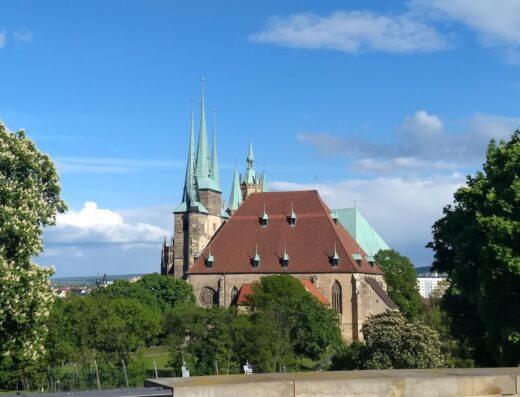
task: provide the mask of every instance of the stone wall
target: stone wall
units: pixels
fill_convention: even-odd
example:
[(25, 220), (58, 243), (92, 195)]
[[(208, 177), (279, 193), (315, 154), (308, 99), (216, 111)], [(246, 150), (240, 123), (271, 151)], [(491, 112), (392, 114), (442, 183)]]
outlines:
[[(388, 309), (386, 305), (365, 281), (366, 276), (375, 278), (386, 291), (382, 275), (374, 275), (343, 273), (317, 273), (315, 274), (290, 274), (299, 278), (307, 278), (313, 280), (318, 290), (332, 302), (332, 286), (336, 281), (340, 284), (342, 292), (342, 312), (340, 316), (341, 323), (340, 327), (344, 338), (348, 342), (362, 338), (360, 330), (363, 323), (369, 315), (380, 313)], [(247, 274), (225, 274), (189, 275), (188, 281), (193, 286), (198, 303), (203, 305), (202, 296), (208, 287), (217, 293), (217, 301), (219, 305), (226, 307), (231, 305), (231, 295), (234, 286), (240, 290), (241, 284), (251, 284), (267, 274), (257, 273), (259, 274), (251, 273)]]
[(172, 390), (172, 397), (205, 397), (230, 396), (253, 397), (388, 397), (485, 397), (512, 396), (519, 397), (520, 389), (520, 368), (494, 368), (492, 369), (445, 369), (411, 370), (361, 371), (311, 372), (272, 374), (202, 376), (201, 377), (152, 379), (146, 381), (146, 386), (162, 386)]

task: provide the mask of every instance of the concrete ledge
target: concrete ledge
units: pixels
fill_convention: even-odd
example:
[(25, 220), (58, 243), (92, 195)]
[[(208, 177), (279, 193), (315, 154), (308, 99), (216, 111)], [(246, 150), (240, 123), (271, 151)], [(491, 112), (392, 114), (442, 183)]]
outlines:
[(421, 370), (352, 371), (324, 372), (309, 372), (273, 374), (203, 376), (199, 377), (150, 379), (146, 381), (146, 386), (158, 386), (170, 388), (174, 397), (257, 397), (263, 396), (282, 397), (313, 397), (317, 396), (336, 397), (350, 397), (465, 397), (518, 396), (520, 389), (520, 368), (492, 368), (490, 369), (445, 369)]

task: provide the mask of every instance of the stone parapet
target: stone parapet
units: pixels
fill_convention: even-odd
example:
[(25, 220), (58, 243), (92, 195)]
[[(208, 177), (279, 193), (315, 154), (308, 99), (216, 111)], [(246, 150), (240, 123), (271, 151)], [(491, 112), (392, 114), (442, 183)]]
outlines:
[(416, 370), (354, 371), (319, 372), (309, 372), (274, 374), (205, 376), (186, 378), (167, 378), (146, 380), (146, 385), (170, 388), (174, 397), (215, 397), (219, 396), (264, 397), (340, 397), (464, 397), (519, 396), (520, 368), (493, 368), (491, 369), (438, 369)]

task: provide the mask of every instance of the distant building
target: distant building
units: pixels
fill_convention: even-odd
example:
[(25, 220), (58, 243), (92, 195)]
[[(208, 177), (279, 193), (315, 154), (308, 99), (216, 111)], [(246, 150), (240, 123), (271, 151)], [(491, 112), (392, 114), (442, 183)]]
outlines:
[(437, 273), (425, 273), (417, 275), (417, 280), (419, 291), (421, 296), (425, 298), (431, 298), (432, 294), (437, 288), (439, 283), (446, 280), (446, 275)]

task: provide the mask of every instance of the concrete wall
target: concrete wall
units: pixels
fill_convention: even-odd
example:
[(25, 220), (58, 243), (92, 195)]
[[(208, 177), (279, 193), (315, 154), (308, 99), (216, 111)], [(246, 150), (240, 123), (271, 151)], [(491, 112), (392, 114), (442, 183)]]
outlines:
[(475, 397), (520, 396), (520, 368), (496, 368), (494, 369), (450, 369), (416, 370), (362, 371), (317, 372), (274, 374), (235, 375), (194, 377), (186, 379), (178, 378), (152, 379), (145, 383), (149, 386), (163, 386), (171, 389), (174, 397), (219, 397), (230, 396), (253, 397), (401, 397)]

